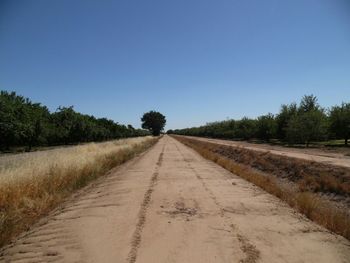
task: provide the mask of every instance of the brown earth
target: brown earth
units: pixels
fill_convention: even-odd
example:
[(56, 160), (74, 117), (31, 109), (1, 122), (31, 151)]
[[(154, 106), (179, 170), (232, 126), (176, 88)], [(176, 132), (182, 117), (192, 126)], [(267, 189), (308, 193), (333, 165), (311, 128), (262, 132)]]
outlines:
[(340, 148), (336, 150), (335, 149), (321, 148), (300, 148), (286, 147), (274, 145), (264, 144), (251, 143), (243, 141), (234, 141), (218, 139), (204, 138), (202, 137), (184, 136), (185, 137), (196, 139), (198, 140), (236, 147), (240, 147), (251, 150), (263, 152), (268, 152), (273, 154), (302, 159), (333, 165), (345, 167), (350, 168), (350, 157), (348, 149), (342, 149)]
[(342, 237), (334, 234), (310, 221), (273, 196), (213, 163), (204, 159), (192, 150), (170, 137), (164, 136), (151, 150), (113, 171), (78, 193), (57, 210), (0, 252), (0, 261), (5, 262), (171, 262), (332, 262), (350, 262), (350, 242)]

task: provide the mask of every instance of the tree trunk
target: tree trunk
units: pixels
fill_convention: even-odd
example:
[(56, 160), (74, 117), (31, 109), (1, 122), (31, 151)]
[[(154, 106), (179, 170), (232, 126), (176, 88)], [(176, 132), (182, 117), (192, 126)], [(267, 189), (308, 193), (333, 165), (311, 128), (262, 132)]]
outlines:
[(345, 138), (345, 145), (348, 145), (348, 138)]

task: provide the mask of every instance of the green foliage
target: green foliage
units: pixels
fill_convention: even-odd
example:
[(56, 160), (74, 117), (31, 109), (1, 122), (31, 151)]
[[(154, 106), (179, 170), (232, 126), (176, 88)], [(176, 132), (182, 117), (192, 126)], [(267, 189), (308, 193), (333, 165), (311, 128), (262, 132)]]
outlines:
[(290, 120), (288, 124), (286, 136), (290, 143), (305, 143), (307, 147), (311, 141), (320, 141), (326, 138), (327, 127), (327, 117), (322, 109), (317, 102), (317, 98), (312, 95), (307, 96), (305, 95), (302, 99), (296, 113)]
[(286, 105), (282, 105), (281, 108), (280, 112), (276, 117), (276, 136), (277, 138), (282, 140), (288, 137), (286, 136), (288, 125), (291, 119), (292, 118), (297, 114), (298, 108), (296, 103), (291, 103), (293, 104)]
[(326, 138), (326, 123), (325, 116), (322, 111), (316, 110), (312, 110), (307, 112), (303, 112), (293, 116), (289, 122), (287, 130), (287, 138), (290, 143), (305, 143), (307, 147), (311, 141), (320, 141)]
[(250, 119), (245, 117), (240, 120), (228, 120), (219, 122), (209, 123), (203, 126), (170, 131), (172, 133), (184, 135), (199, 136), (217, 138), (250, 140), (254, 138), (266, 141), (273, 139), (279, 139), (290, 143), (291, 144), (302, 143), (308, 146), (311, 141), (321, 141), (333, 137), (345, 139), (346, 143), (350, 133), (350, 103), (344, 103), (340, 106), (336, 106), (331, 109), (329, 117), (324, 109), (320, 107), (315, 96), (311, 95), (303, 97), (299, 105), (292, 103), (288, 105), (282, 105), (279, 113), (275, 116), (272, 114), (262, 115), (255, 119)]
[(299, 112), (303, 113), (320, 110), (320, 107), (317, 101), (317, 97), (313, 95), (304, 95), (300, 103), (298, 110)]
[(344, 139), (346, 145), (348, 144), (348, 140), (350, 136), (350, 103), (342, 103), (341, 106), (335, 106), (331, 108), (330, 113), (330, 132), (334, 134), (335, 134), (336, 138)]
[(18, 95), (14, 92), (1, 91), (0, 96), (0, 149), (8, 149), (15, 146), (26, 146), (29, 151), (33, 146), (56, 145), (95, 141), (100, 141), (119, 138), (141, 136), (149, 134), (146, 130), (134, 129), (130, 124), (129, 126), (121, 125), (105, 118), (98, 119), (92, 116), (82, 114), (75, 111), (73, 107), (59, 107), (56, 112), (52, 113), (44, 106), (38, 103), (32, 103), (29, 99)]
[(5, 148), (18, 144), (22, 145), (25, 144), (30, 148), (34, 145), (41, 143), (45, 143), (46, 139), (45, 136), (47, 131), (46, 126), (49, 115), (48, 109), (38, 103), (33, 103), (28, 99), (21, 96), (17, 96), (15, 92), (9, 93), (1, 90), (0, 97), (0, 147)]
[(242, 138), (246, 140), (253, 138), (255, 136), (256, 132), (257, 125), (256, 120), (247, 118), (248, 117), (245, 117), (240, 120), (236, 122), (235, 136), (239, 138)]
[(257, 118), (256, 123), (257, 128), (256, 133), (257, 138), (268, 141), (272, 138), (276, 138), (276, 132), (277, 126), (276, 121), (273, 114), (269, 113), (269, 114), (261, 116)]
[(154, 111), (149, 111), (151, 112), (144, 113), (144, 114), (141, 119), (142, 123), (142, 128), (147, 129), (155, 136), (161, 135), (160, 134), (160, 133), (164, 128), (166, 121), (166, 120), (165, 116), (158, 112)]

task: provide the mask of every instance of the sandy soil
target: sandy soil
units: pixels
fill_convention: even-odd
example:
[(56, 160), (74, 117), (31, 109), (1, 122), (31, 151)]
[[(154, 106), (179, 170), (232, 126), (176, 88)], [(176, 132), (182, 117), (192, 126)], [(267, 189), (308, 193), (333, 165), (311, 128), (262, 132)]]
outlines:
[(192, 150), (166, 135), (149, 151), (108, 174), (80, 192), (18, 239), (15, 243), (1, 251), (0, 262), (153, 262), (244, 262), (248, 263), (263, 262), (350, 262), (350, 242), (309, 221), (276, 198), (211, 162), (204, 159)]
[(194, 139), (226, 145), (238, 147), (241, 147), (252, 150), (265, 152), (267, 151), (274, 154), (309, 160), (317, 162), (339, 166), (348, 167), (350, 168), (350, 157), (341, 152), (333, 152), (325, 150), (309, 148), (310, 149), (302, 148), (301, 149), (295, 148), (291, 148), (279, 146), (264, 144), (255, 144), (242, 141), (234, 141), (215, 139), (197, 137), (189, 136), (184, 136)]

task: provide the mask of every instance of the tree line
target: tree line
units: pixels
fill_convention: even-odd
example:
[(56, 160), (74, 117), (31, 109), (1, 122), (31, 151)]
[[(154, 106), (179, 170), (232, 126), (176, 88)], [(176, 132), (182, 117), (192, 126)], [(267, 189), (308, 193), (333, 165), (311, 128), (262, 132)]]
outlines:
[(136, 129), (129, 125), (126, 126), (105, 118), (96, 118), (92, 116), (76, 112), (72, 106), (68, 107), (60, 107), (54, 112), (50, 112), (47, 107), (38, 103), (34, 103), (28, 98), (16, 94), (15, 92), (1, 91), (0, 94), (0, 150), (7, 150), (13, 147), (24, 146), (29, 150), (34, 146), (43, 146), (72, 144), (95, 141), (102, 141), (121, 138), (149, 135), (148, 131), (141, 129)]
[(318, 104), (317, 97), (310, 95), (305, 95), (301, 100), (299, 104), (295, 103), (287, 104), (282, 105), (278, 114), (271, 114), (271, 113), (254, 118), (249, 118), (245, 117), (239, 120), (229, 120), (210, 123), (203, 126), (183, 129), (169, 130), (168, 133), (173, 134), (210, 137), (215, 138), (236, 139), (249, 140), (254, 138), (266, 141), (273, 139), (277, 139), (292, 144), (304, 144), (307, 146), (313, 141), (324, 141), (334, 139), (343, 139), (347, 146), (350, 133), (350, 103), (344, 103), (334, 106), (329, 109), (325, 109)]

